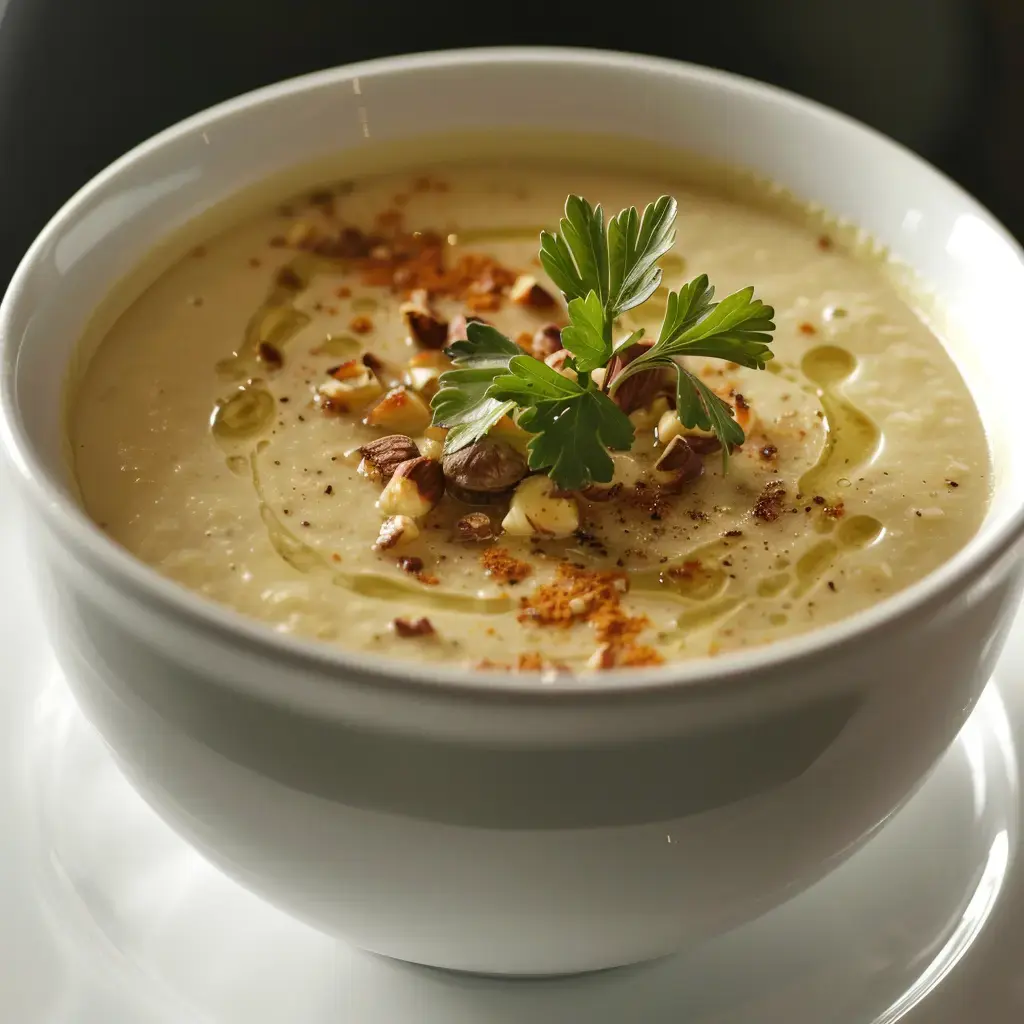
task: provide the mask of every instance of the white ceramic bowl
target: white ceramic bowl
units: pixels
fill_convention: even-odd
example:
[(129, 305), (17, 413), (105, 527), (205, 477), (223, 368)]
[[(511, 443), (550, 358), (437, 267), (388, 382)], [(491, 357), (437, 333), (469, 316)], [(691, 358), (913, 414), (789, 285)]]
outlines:
[[(652, 958), (750, 918), (809, 884), (866, 838), (914, 789), (958, 731), (990, 674), (1020, 592), (1024, 446), (1019, 445), (1018, 324), (1004, 314), (1024, 289), (1022, 251), (978, 204), (928, 166), (886, 139), (832, 112), (766, 86), (683, 64), (592, 52), (506, 49), (405, 57), (334, 70), (264, 89), (192, 118), (133, 151), (89, 184), (58, 213), (27, 254), (2, 305), (3, 442), (13, 461), (54, 646), (74, 692), (132, 781), (170, 823), (223, 869), (286, 910), (369, 949), (414, 961), (474, 971), (537, 974), (584, 970)], [(157, 576), (108, 540), (75, 505), (65, 457), (62, 379), (85, 321), (109, 288), (170, 231), (249, 183), (327, 154), (433, 131), (566, 126), (671, 144), (754, 169), (866, 228), (932, 284), (964, 334), (954, 349), (977, 398), (991, 438), (997, 486), (982, 532), (957, 556), (918, 585), (845, 622), (765, 649), (655, 670), (542, 686), (534, 679), (387, 663), (281, 637)]]

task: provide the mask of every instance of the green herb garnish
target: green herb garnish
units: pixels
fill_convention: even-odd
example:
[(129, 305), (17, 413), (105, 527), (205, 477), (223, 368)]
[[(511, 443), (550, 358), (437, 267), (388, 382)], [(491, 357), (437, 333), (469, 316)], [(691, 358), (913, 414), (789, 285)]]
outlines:
[(614, 341), (615, 322), (621, 314), (642, 304), (658, 289), (663, 274), (656, 262), (673, 247), (677, 203), (664, 195), (639, 214), (635, 207), (622, 211), (605, 227), (602, 208), (570, 195), (557, 233), (541, 232), (540, 261), (567, 301), (569, 322), (560, 337), (569, 355), (563, 364), (576, 375), (573, 381), (530, 355), (493, 327), (474, 322), (467, 326), (467, 340), (456, 342), (446, 350), (457, 367), (441, 375), (433, 402), (433, 424), (449, 428), (444, 450), (450, 454), (480, 439), (505, 415), (512, 415), (519, 427), (534, 435), (528, 444), (529, 466), (547, 472), (559, 487), (571, 490), (612, 480), (614, 466), (608, 450), (628, 450), (634, 442), (634, 426), (612, 398), (624, 381), (642, 371), (675, 369), (677, 414), (685, 427), (712, 430), (721, 442), (726, 460), (731, 445), (743, 444), (744, 432), (734, 418), (733, 409), (679, 361), (686, 356), (719, 358), (761, 370), (772, 357), (770, 347), (774, 310), (754, 297), (752, 288), (744, 289), (717, 303), (705, 274), (668, 295), (665, 315), (657, 341), (598, 387), (590, 375), (641, 341), (642, 329)]

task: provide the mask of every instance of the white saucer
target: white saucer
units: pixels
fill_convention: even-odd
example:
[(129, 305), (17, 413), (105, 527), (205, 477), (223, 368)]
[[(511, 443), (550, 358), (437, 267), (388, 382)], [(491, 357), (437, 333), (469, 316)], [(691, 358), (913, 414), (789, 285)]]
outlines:
[(1024, 668), (1024, 620), (1020, 621), (998, 674), (961, 736), (925, 785), (864, 849), (826, 879), (765, 917), (704, 947), (649, 965), (560, 980), (529, 982), (469, 977), (403, 965), (342, 946), (280, 914), (223, 877), (167, 829), (125, 783), (64, 689), (26, 597), (27, 577), (9, 513), (0, 511), (0, 823), (0, 1020), (29, 1024), (152, 1024), (200, 1021), (221, 1024), (561, 1024), (668, 1024), (864, 1024), (905, 1020), (920, 1024), (1009, 1024), (1024, 1019), (1024, 990), (1017, 980), (1016, 954), (1024, 938), (1024, 871), (1013, 872), (1019, 812), (1015, 742), (1024, 739), (1024, 695), (1017, 683)]

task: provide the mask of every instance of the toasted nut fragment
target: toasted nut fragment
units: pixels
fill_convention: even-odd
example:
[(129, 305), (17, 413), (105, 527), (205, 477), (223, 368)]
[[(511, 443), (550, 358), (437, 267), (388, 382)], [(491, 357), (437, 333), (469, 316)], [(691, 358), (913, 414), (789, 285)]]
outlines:
[(668, 446), (675, 437), (680, 436), (684, 437), (692, 450), (699, 455), (705, 455), (720, 450), (721, 444), (711, 430), (706, 431), (696, 427), (686, 427), (681, 423), (675, 410), (668, 410), (660, 418), (657, 428), (657, 438), (660, 444)]
[(364, 420), (365, 425), (388, 429), (408, 435), (420, 434), (429, 426), (431, 418), (430, 410), (421, 398), (414, 392), (405, 387), (398, 387), (391, 390), (372, 408)]
[(528, 469), (526, 461), (520, 453), (508, 445), (489, 437), (485, 437), (462, 449), (445, 455), (441, 461), (447, 486), (452, 495), (471, 504), (485, 504), (503, 500), (526, 474)]
[(473, 512), (459, 519), (456, 524), (456, 532), (459, 539), (467, 541), (484, 541), (492, 539), (494, 535), (493, 525), (489, 517), (484, 512)]
[(410, 387), (428, 399), (435, 394), (439, 386), (438, 381), (441, 374), (452, 367), (452, 362), (442, 352), (434, 350), (417, 352), (409, 361), (406, 376), (406, 381)]
[(283, 357), (280, 351), (276, 346), (264, 341), (259, 343), (257, 351), (257, 358), (264, 363), (270, 368), (277, 369), (283, 365)]
[(403, 434), (392, 434), (374, 440), (362, 446), (358, 450), (362, 458), (357, 469), (360, 474), (372, 480), (384, 483), (390, 480), (397, 467), (402, 463), (420, 456), (421, 452), (411, 438)]
[[(611, 396), (625, 413), (629, 414), (637, 410), (650, 407), (658, 394), (667, 387), (668, 378), (664, 369), (654, 369), (640, 372), (626, 380)], [(607, 383), (611, 388), (625, 366), (647, 351), (655, 342), (647, 340), (642, 340), (614, 357), (608, 367)]]
[(544, 360), (549, 356), (563, 348), (560, 329), (555, 323), (547, 323), (534, 333), (530, 347), (532, 353), (535, 358)]
[(547, 357), (544, 361), (547, 365), (568, 379), (575, 381), (578, 375), (569, 367), (565, 366), (566, 361), (571, 357), (571, 353), (565, 349), (560, 349)]
[(669, 406), (667, 398), (658, 395), (649, 406), (636, 409), (629, 414), (629, 418), (637, 431), (642, 432), (654, 431)]
[(467, 317), (459, 313), (449, 322), (447, 339), (447, 343), (450, 344), (456, 341), (467, 340), (467, 327), (469, 323), (476, 322), (488, 325), (488, 321), (478, 316), (473, 316)]
[(572, 496), (559, 496), (555, 484), (547, 475), (539, 474), (527, 478), (518, 485), (512, 499), (509, 512), (502, 522), (503, 529), (511, 535), (558, 538), (571, 536), (579, 527), (579, 509)]
[(317, 388), (318, 400), (323, 409), (333, 412), (346, 412), (360, 410), (383, 393), (383, 389), (375, 374), (359, 361), (354, 360), (333, 369), (330, 377)]
[(525, 456), (529, 442), (533, 435), (522, 429), (511, 417), (506, 415), (499, 420), (491, 429), (489, 435), (494, 439), (506, 443)]
[(520, 275), (510, 289), (509, 296), (512, 301), (520, 305), (535, 309), (546, 309), (555, 306), (555, 298), (530, 275)]
[(613, 499), (624, 489), (630, 489), (634, 488), (643, 475), (643, 469), (633, 456), (627, 453), (610, 453), (614, 466), (613, 476), (611, 481), (607, 483), (594, 483), (581, 492), (585, 498), (591, 501), (607, 501)]
[(397, 466), (392, 477), (385, 487), (376, 503), (378, 510), (386, 516), (404, 515), (414, 519), (423, 517), (437, 505), (444, 493), (444, 478), (440, 463), (422, 456), (404, 462)]
[(427, 435), (416, 439), (416, 446), (419, 450), (420, 454), (426, 457), (440, 461), (443, 454), (443, 441), (435, 439)]
[(665, 490), (674, 490), (681, 489), (683, 485), (700, 477), (704, 471), (703, 461), (682, 436), (675, 436), (656, 462), (653, 475), (656, 482)]
[(438, 314), (429, 307), (428, 294), (424, 289), (418, 289), (410, 295), (409, 300), (400, 306), (400, 311), (410, 339), (415, 343), (427, 349), (441, 349), (448, 343), (449, 324), (440, 318)]
[(390, 516), (382, 523), (378, 537), (372, 548), (377, 551), (387, 550), (414, 540), (420, 535), (419, 528), (413, 519), (404, 515)]
[(606, 643), (600, 645), (586, 663), (586, 667), (591, 670), (607, 670), (615, 667), (616, 660), (615, 653), (611, 644)]
[(424, 617), (414, 621), (401, 618), (397, 618), (392, 621), (391, 627), (397, 636), (403, 638), (409, 638), (422, 637), (434, 635), (436, 631), (429, 619)]

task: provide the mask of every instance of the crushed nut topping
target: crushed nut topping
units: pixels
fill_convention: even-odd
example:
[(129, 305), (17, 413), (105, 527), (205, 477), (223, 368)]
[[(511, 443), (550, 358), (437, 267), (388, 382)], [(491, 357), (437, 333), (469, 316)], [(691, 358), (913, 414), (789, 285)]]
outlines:
[(404, 618), (397, 618), (392, 621), (391, 627), (397, 636), (403, 638), (410, 638), (430, 636), (434, 635), (436, 631), (428, 618), (422, 617), (414, 622)]
[(785, 485), (780, 481), (772, 481), (767, 484), (759, 496), (753, 508), (753, 516), (766, 522), (772, 522), (778, 519), (783, 510), (782, 506), (786, 493)]
[(654, 648), (637, 642), (637, 637), (650, 624), (646, 616), (631, 616), (622, 608), (621, 597), (628, 589), (628, 578), (622, 573), (585, 570), (568, 562), (559, 563), (555, 581), (541, 586), (522, 599), (519, 620), (525, 623), (568, 628), (579, 622), (589, 622), (605, 651), (599, 658), (601, 664), (592, 667), (636, 667), (661, 664), (664, 659)]
[(515, 558), (504, 547), (489, 547), (480, 554), (480, 561), (486, 573), (497, 581), (503, 583), (516, 584), (528, 578), (532, 573), (532, 568), (528, 563)]
[(441, 349), (448, 343), (449, 324), (430, 308), (427, 290), (417, 289), (411, 293), (409, 300), (400, 306), (400, 313), (409, 336), (415, 343), (426, 349)]
[(494, 538), (494, 528), (489, 516), (482, 512), (473, 512), (459, 519), (455, 525), (456, 535), (460, 540), (473, 541), (485, 541)]
[(521, 275), (515, 281), (510, 290), (509, 297), (514, 302), (532, 309), (547, 309), (555, 306), (556, 302), (555, 298), (537, 282), (536, 278), (530, 275)]
[(374, 550), (380, 551), (387, 550), (416, 539), (420, 534), (419, 528), (411, 517), (404, 515), (393, 515), (386, 518), (381, 526), (377, 540), (373, 546)]

